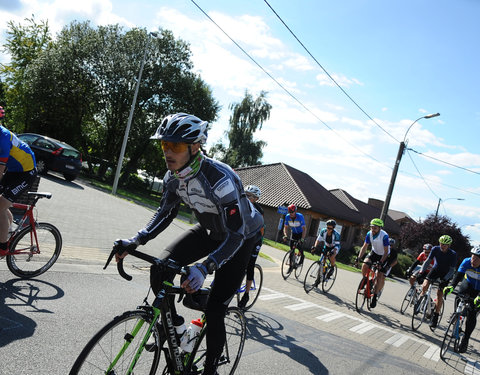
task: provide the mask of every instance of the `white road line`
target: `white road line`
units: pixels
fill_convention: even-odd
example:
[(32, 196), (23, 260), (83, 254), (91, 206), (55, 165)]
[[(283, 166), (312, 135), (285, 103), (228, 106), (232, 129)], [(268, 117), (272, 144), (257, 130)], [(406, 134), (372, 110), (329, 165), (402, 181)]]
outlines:
[(285, 297), (289, 297), (288, 296), (282, 293), (279, 293), (277, 292), (272, 294), (266, 295), (260, 295), (259, 298), (261, 300), (266, 300), (264, 301), (270, 300), (277, 299)]
[(396, 334), (384, 342), (387, 344), (394, 345), (392, 346), (399, 347), (409, 339), (409, 337), (403, 334), (399, 333), (397, 334)]
[(296, 311), (312, 307), (316, 307), (317, 305), (313, 303), (309, 302), (301, 302), (303, 303), (299, 303), (292, 305), (286, 306), (284, 307), (290, 310), (295, 311)]
[(424, 353), (423, 357), (438, 362), (440, 358), (440, 354), (439, 356), (440, 351), (440, 347), (435, 345), (431, 345), (428, 350)]
[(374, 328), (378, 326), (369, 322), (366, 322), (362, 323), (349, 329), (351, 331), (356, 333), (361, 334), (365, 333)]
[(329, 322), (343, 317), (347, 315), (346, 314), (339, 312), (333, 312), (318, 316), (315, 318), (325, 322)]

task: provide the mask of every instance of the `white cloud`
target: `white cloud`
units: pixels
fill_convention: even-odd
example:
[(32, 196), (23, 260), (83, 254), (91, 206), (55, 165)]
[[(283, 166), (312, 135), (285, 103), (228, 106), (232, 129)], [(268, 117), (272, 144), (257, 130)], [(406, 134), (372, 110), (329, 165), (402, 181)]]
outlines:
[[(354, 78), (347, 78), (346, 76), (337, 74), (335, 73), (329, 73), (332, 78), (341, 86), (344, 87), (348, 87), (355, 84), (356, 85), (364, 85), (360, 81)], [(317, 83), (321, 86), (336, 86), (336, 85), (328, 75), (324, 73), (321, 73), (316, 76)]]

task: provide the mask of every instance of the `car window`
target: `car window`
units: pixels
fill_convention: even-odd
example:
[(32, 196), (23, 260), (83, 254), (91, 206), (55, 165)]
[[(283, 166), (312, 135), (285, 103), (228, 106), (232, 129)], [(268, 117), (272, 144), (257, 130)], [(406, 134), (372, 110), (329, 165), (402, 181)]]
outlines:
[(58, 147), (52, 143), (47, 140), (40, 138), (38, 140), (34, 142), (34, 145), (40, 147), (51, 150), (56, 150)]
[(24, 135), (18, 135), (18, 138), (25, 142), (29, 144), (31, 144), (39, 137), (32, 135), (22, 134)]
[(68, 149), (64, 149), (62, 153), (63, 156), (69, 157), (77, 159), (81, 158), (80, 157), (80, 153), (74, 150)]

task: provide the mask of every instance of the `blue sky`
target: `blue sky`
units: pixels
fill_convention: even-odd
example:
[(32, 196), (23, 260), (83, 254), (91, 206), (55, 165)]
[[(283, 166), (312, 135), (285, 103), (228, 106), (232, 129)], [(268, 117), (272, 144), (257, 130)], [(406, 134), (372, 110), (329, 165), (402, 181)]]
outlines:
[[(269, 143), (264, 150), (263, 163), (283, 162), (309, 174), (327, 189), (341, 188), (365, 202), (369, 198), (385, 199), (400, 141), (404, 139), (406, 131), (415, 120), (427, 114), (439, 112), (440, 117), (419, 120), (407, 134), (408, 147), (416, 150), (404, 153), (389, 208), (405, 211), (416, 220), (434, 212), (441, 198), (439, 213), (450, 216), (475, 243), (480, 243), (480, 153), (478, 145), (480, 116), (480, 86), (478, 37), (480, 33), (480, 2), (474, 0), (336, 1), (304, 1), (268, 0), (268, 2), (318, 62), (319, 67), (263, 0), (234, 1), (196, 0), (197, 4), (288, 92), (283, 89), (256, 65), (215, 26), (190, 0), (147, 1), (92, 0), (76, 1), (30, 0), (0, 1), (0, 37), (3, 45), (7, 20), (19, 22), (33, 14), (37, 19), (48, 20), (54, 33), (73, 20), (90, 20), (93, 25), (118, 23), (126, 27), (142, 27), (152, 31), (164, 28), (172, 30), (176, 36), (190, 43), (196, 70), (209, 85), (223, 109), (209, 136), (210, 145), (219, 140), (227, 128), (230, 104), (241, 100), (247, 88), (255, 97), (262, 90), (268, 91), (268, 99), (273, 107), (270, 119), (255, 136)], [(324, 68), (357, 104), (353, 103), (328, 77)], [(474, 173), (438, 162), (433, 157), (469, 170)], [(0, 54), (0, 62), (8, 58)]]

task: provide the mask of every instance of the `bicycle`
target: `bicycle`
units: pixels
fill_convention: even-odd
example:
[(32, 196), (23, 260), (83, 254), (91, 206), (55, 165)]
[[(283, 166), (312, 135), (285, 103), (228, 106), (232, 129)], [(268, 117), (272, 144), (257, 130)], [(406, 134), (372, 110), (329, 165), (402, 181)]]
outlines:
[(445, 332), (440, 351), (440, 357), (445, 360), (447, 351), (449, 350), (451, 345), (453, 344), (453, 350), (455, 353), (459, 353), (459, 348), (460, 342), (464, 335), (464, 326), (469, 310), (473, 308), (471, 298), (465, 295), (459, 295), (455, 298), (458, 303), (455, 312), (451, 316), (449, 320), (449, 324)]
[[(259, 296), (263, 283), (263, 269), (259, 264), (255, 264), (254, 271), (254, 277), (251, 285), (249, 291), (249, 301), (246, 305), (242, 310), (246, 311), (250, 309), (255, 303)], [(239, 303), (242, 297), (246, 290), (246, 276), (245, 276), (239, 289), (238, 289), (236, 294), (237, 298), (237, 304)]]
[[(437, 284), (437, 282), (431, 282), (426, 293), (418, 299), (414, 306), (414, 310), (412, 314), (412, 323), (411, 321), (412, 330), (415, 331), (419, 328), (424, 321), (430, 322), (436, 309), (435, 308), (435, 302), (432, 298), (431, 295), (433, 284)], [(442, 307), (438, 317), (437, 328), (439, 324), (443, 315), (444, 307), (445, 304), (443, 300)], [(432, 332), (436, 329), (430, 326)]]
[(356, 297), (355, 301), (356, 307), (356, 311), (360, 312), (365, 304), (366, 303), (368, 310), (371, 310), (370, 305), (374, 292), (376, 280), (376, 275), (377, 271), (380, 267), (380, 262), (374, 262), (369, 269), (367, 275), (362, 278), (357, 289)]
[[(151, 305), (147, 301), (148, 295), (136, 310), (124, 312), (98, 331), (86, 345), (71, 368), (70, 375), (99, 373), (106, 374), (155, 374), (159, 365), (164, 366), (161, 374), (196, 375), (202, 372), (206, 354), (206, 341), (205, 337), (208, 327), (203, 313), (201, 319), (203, 326), (190, 353), (181, 351), (172, 318), (172, 306), (175, 296), (179, 296), (179, 302), (186, 294), (182, 288), (164, 280), (161, 288)], [(242, 353), (246, 335), (246, 325), (243, 312), (235, 307), (228, 307), (225, 318), (226, 340), (224, 348), (218, 363), (218, 374), (234, 374)], [(190, 267), (182, 267), (171, 260), (162, 260), (133, 249), (128, 253), (166, 271), (181, 275), (187, 275)], [(186, 307), (204, 312), (206, 299), (209, 293), (209, 288), (202, 288), (194, 295), (203, 301), (192, 304), (183, 303)], [(124, 271), (122, 258), (117, 264), (117, 270), (122, 277), (128, 280), (133, 278)], [(108, 266), (116, 251), (113, 249), (103, 269)], [(164, 362), (160, 363), (164, 352)]]
[(52, 193), (31, 192), (26, 193), (33, 198), (33, 203), (29, 204), (13, 203), (12, 208), (24, 211), (23, 215), (20, 220), (13, 220), (17, 226), (9, 235), (6, 250), (0, 250), (0, 259), (6, 257), (7, 268), (16, 276), (22, 278), (29, 278), (41, 275), (49, 269), (56, 261), (60, 254), (62, 246), (62, 238), (58, 229), (50, 223), (42, 222), (37, 222), (34, 216), (34, 208), (39, 199), (45, 198), (49, 199), (52, 197)]
[(400, 309), (401, 314), (404, 314), (406, 310), (407, 310), (409, 306), (415, 306), (415, 304), (418, 300), (418, 296), (419, 296), (421, 292), (419, 288), (421, 286), (416, 283), (409, 288), (409, 289), (405, 295), (405, 296), (402, 302)]
[(328, 292), (332, 287), (336, 279), (337, 272), (337, 268), (336, 263), (333, 267), (329, 258), (333, 250), (326, 251), (328, 250), (324, 247), (318, 260), (313, 263), (309, 268), (306, 274), (304, 281), (304, 289), (307, 294), (321, 283), (323, 292)]
[[(293, 270), (295, 271), (295, 276), (297, 280), (299, 279), (301, 272), (303, 268), (303, 263), (304, 262), (300, 263), (301, 258), (302, 258), (300, 250), (297, 247), (299, 240), (291, 240), (291, 248), (285, 255), (282, 262), (282, 267), (281, 269), (282, 275), (285, 280), (289, 277)], [(294, 262), (291, 264), (292, 260)]]

